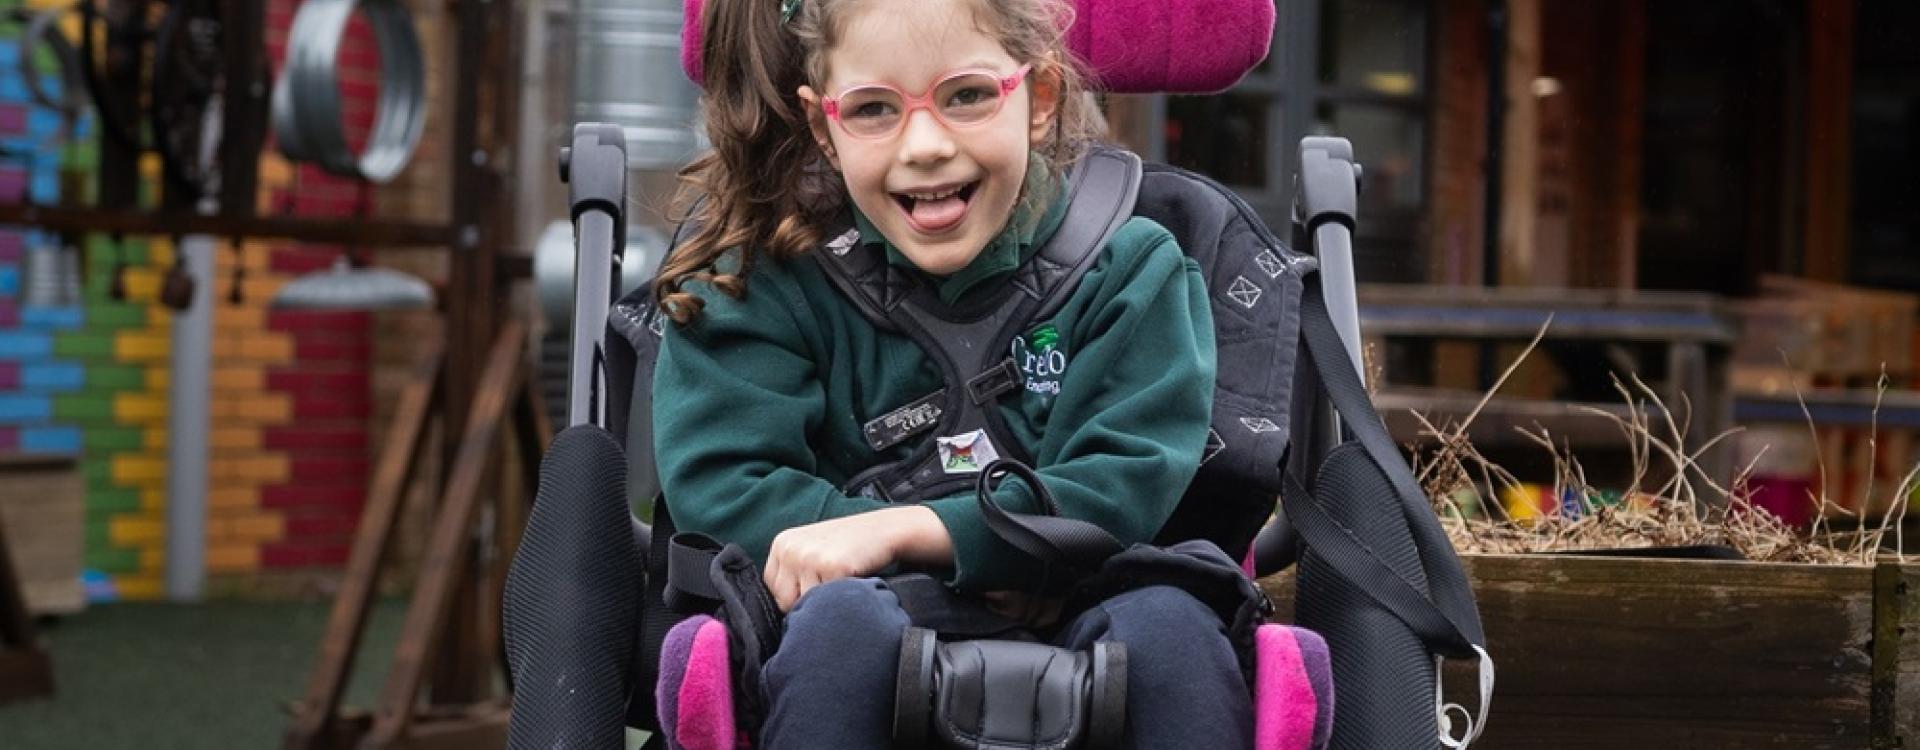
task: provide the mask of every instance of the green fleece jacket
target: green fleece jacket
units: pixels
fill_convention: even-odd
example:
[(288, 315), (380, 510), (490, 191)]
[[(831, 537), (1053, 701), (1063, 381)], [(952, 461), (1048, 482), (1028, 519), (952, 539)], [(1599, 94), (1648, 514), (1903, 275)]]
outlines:
[[(739, 300), (699, 283), (686, 286), (705, 300), (704, 314), (688, 326), (668, 325), (655, 374), (653, 400), (656, 458), (661, 486), (678, 528), (737, 543), (763, 562), (773, 538), (783, 529), (877, 509), (881, 501), (844, 494), (842, 485), (865, 468), (906, 457), (915, 440), (876, 454), (863, 439), (863, 424), (944, 386), (936, 367), (911, 338), (878, 330), (834, 287), (814, 261), (757, 262)], [(1207, 434), (1215, 374), (1213, 328), (1202, 275), (1162, 226), (1135, 217), (1121, 227), (1059, 312), (1013, 342), (1027, 381), (998, 405), (1064, 515), (1096, 523), (1127, 544), (1149, 540), (1169, 517), (1198, 467)], [(955, 543), (955, 569), (943, 573), (962, 592), (1031, 588), (1037, 563), (986, 529), (970, 492), (928, 501)], [(946, 278), (923, 276), (949, 302), (964, 304), (985, 287), (1002, 282), (1058, 228), (1063, 210), (1056, 202), (1037, 222), (1017, 219), (968, 266)], [(995, 499), (1016, 512), (1036, 512), (1038, 505), (1022, 482), (1002, 482)], [(857, 217), (862, 242), (886, 242), (864, 219)], [(909, 269), (903, 255), (888, 244), (888, 258)]]

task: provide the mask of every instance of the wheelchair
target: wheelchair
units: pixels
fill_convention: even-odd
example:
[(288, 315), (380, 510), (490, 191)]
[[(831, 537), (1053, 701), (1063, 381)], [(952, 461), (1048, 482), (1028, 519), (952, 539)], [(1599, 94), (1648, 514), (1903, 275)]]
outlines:
[[(1256, 350), (1220, 356), (1250, 358), (1270, 369), (1247, 411), (1216, 417), (1209, 450), (1254, 456), (1243, 482), (1188, 491), (1248, 495), (1262, 501), (1227, 513), (1176, 513), (1153, 546), (1122, 549), (1090, 525), (1051, 515), (1023, 515), (992, 507), (988, 484), (1022, 467), (993, 465), (978, 475), (981, 510), (1001, 536), (1039, 559), (1070, 560), (1102, 585), (1161, 580), (1188, 589), (1227, 624), (1254, 699), (1257, 748), (1464, 748), (1486, 717), (1456, 733), (1438, 690), (1439, 657), (1481, 659), (1483, 715), (1493, 676), (1470, 589), (1449, 543), (1372, 407), (1362, 383), (1351, 247), (1361, 172), (1342, 138), (1304, 139), (1291, 243), (1280, 242), (1232, 192), (1196, 175), (1133, 160), (1138, 193), (1127, 197), (1122, 214), (1150, 216), (1168, 228), (1191, 254), (1203, 247), (1216, 311), (1229, 304), (1253, 335), (1220, 336)], [(627, 201), (624, 134), (618, 126), (581, 124), (561, 158), (561, 177), (569, 184), (577, 250), (567, 427), (544, 456), (535, 504), (508, 580), (505, 630), (514, 686), (513, 747), (619, 747), (627, 725), (655, 732), (647, 746), (718, 750), (752, 746), (760, 717), (759, 665), (777, 649), (781, 622), (752, 562), (740, 549), (677, 534), (650, 472), (651, 345), (664, 323), (644, 292), (618, 299)], [(1125, 740), (1128, 653), (1115, 643), (1072, 652), (1041, 644), (990, 638), (943, 639), (936, 628), (903, 632), (895, 691), (894, 742), (899, 747), (1120, 747)], [(1267, 622), (1272, 608), (1251, 580), (1298, 564), (1297, 629)], [(653, 525), (640, 522), (629, 510), (629, 482), (654, 499)], [(940, 595), (929, 580), (896, 583)], [(641, 461), (629, 477), (629, 450)]]

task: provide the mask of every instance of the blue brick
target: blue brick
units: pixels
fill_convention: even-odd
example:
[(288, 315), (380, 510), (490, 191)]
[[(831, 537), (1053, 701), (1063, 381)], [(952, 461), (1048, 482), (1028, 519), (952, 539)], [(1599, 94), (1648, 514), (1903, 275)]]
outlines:
[(40, 204), (50, 204), (57, 203), (59, 199), (59, 175), (53, 168), (58, 162), (58, 153), (53, 151), (49, 151), (36, 162), (49, 168), (36, 169), (31, 179), (28, 189), (31, 201)]
[(20, 384), (24, 389), (37, 392), (46, 391), (70, 391), (82, 389), (86, 384), (85, 367), (79, 364), (60, 362), (23, 365), (20, 370)]
[(9, 360), (38, 360), (47, 358), (53, 351), (52, 335), (46, 333), (18, 331), (0, 331), (0, 359)]
[(83, 313), (81, 308), (69, 306), (57, 307), (49, 306), (29, 305), (21, 307), (20, 318), (23, 327), (41, 329), (73, 329), (83, 326)]
[(29, 453), (74, 455), (81, 451), (82, 435), (78, 427), (37, 427), (21, 429), (18, 436), (20, 450)]
[(19, 294), (20, 277), (18, 266), (0, 266), (0, 297), (13, 297)]
[(31, 395), (15, 393), (0, 394), (0, 424), (25, 424), (49, 421), (53, 413), (52, 397), (41, 395)]

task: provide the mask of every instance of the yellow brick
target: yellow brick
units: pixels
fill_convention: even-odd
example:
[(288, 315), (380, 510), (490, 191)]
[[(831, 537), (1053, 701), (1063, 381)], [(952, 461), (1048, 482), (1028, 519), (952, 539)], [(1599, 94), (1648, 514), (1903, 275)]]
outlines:
[(205, 563), (209, 572), (247, 572), (259, 569), (258, 546), (228, 543), (208, 546)]
[(236, 427), (225, 427), (212, 430), (209, 437), (209, 447), (214, 450), (258, 450), (262, 443), (262, 433), (258, 428)]
[(165, 524), (158, 517), (150, 515), (122, 515), (109, 520), (109, 538), (114, 545), (124, 547), (136, 547), (144, 544), (165, 543)]
[(266, 324), (266, 308), (262, 306), (234, 306), (230, 304), (222, 304), (217, 307), (214, 317), (215, 331), (220, 332), (264, 329)]
[(129, 267), (122, 272), (122, 279), (127, 302), (148, 303), (157, 300), (162, 278), (158, 270), (142, 267)]
[(116, 484), (131, 487), (157, 483), (165, 479), (166, 473), (165, 459), (141, 455), (119, 455), (113, 457), (110, 466), (111, 477)]
[(165, 269), (171, 267), (175, 261), (175, 249), (171, 242), (155, 236), (150, 242), (148, 252), (149, 261), (153, 266)]
[(215, 368), (212, 374), (212, 388), (214, 392), (222, 394), (241, 391), (259, 391), (265, 389), (265, 370), (257, 366), (231, 366)]
[(242, 461), (240, 467), (240, 478), (266, 484), (278, 484), (286, 482), (290, 476), (290, 459), (284, 453), (259, 457)]
[(278, 515), (254, 514), (229, 519), (230, 533), (233, 538), (262, 543), (277, 542), (284, 538), (284, 519)]
[(167, 491), (159, 488), (142, 489), (139, 494), (141, 511), (149, 513), (159, 513), (164, 511), (167, 505)]
[(148, 181), (157, 181), (162, 177), (163, 162), (157, 152), (146, 152), (141, 155), (137, 164), (137, 168), (141, 176)]
[(268, 188), (277, 187), (287, 187), (291, 185), (294, 175), (293, 167), (287, 160), (274, 156), (263, 154), (259, 161), (259, 171), (258, 182), (261, 194), (265, 196), (268, 192)]
[(166, 591), (161, 577), (157, 575), (126, 575), (124, 576), (112, 576), (111, 580), (115, 591), (122, 600), (148, 601), (161, 599)]
[(139, 393), (121, 393), (115, 395), (113, 408), (115, 420), (122, 423), (148, 423), (164, 421), (168, 415), (168, 404), (165, 396)]
[[(266, 305), (286, 282), (285, 277), (269, 277), (257, 274), (248, 274), (241, 283), (242, 305)], [(226, 276), (215, 279), (215, 298), (225, 303), (230, 299), (232, 284), (231, 276)]]
[(147, 369), (144, 378), (146, 390), (154, 392), (167, 391), (170, 385), (170, 370), (156, 367)]
[(239, 354), (243, 359), (268, 364), (284, 364), (292, 360), (294, 349), (292, 337), (285, 334), (260, 334), (242, 339), (240, 343)]
[(232, 510), (257, 508), (259, 504), (259, 492), (256, 486), (222, 483), (209, 491), (207, 496), (209, 509)]
[(170, 356), (169, 336), (149, 333), (123, 332), (116, 336), (114, 350), (116, 359), (123, 362), (165, 362)]
[(164, 568), (165, 558), (165, 547), (156, 545), (143, 548), (139, 553), (139, 565), (142, 570), (155, 570)]
[(255, 420), (268, 424), (283, 423), (290, 419), (292, 410), (291, 395), (282, 393), (268, 393), (245, 398), (235, 399), (236, 405), (235, 416), (242, 419)]
[(167, 430), (162, 427), (151, 427), (144, 429), (142, 443), (144, 450), (155, 452), (165, 450), (169, 443)]

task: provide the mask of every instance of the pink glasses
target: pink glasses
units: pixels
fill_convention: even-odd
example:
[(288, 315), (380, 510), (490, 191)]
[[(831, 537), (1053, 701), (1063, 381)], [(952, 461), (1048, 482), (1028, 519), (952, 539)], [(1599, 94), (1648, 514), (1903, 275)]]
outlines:
[(878, 139), (896, 135), (914, 109), (927, 109), (946, 126), (957, 128), (978, 125), (994, 117), (1003, 106), (1008, 94), (1018, 87), (1031, 68), (1031, 63), (1019, 67), (1012, 75), (1001, 77), (991, 70), (971, 69), (954, 72), (942, 78), (920, 96), (909, 95), (890, 85), (872, 84), (849, 88), (837, 96), (823, 98), (822, 105), (825, 114), (839, 123), (845, 132), (857, 138)]

